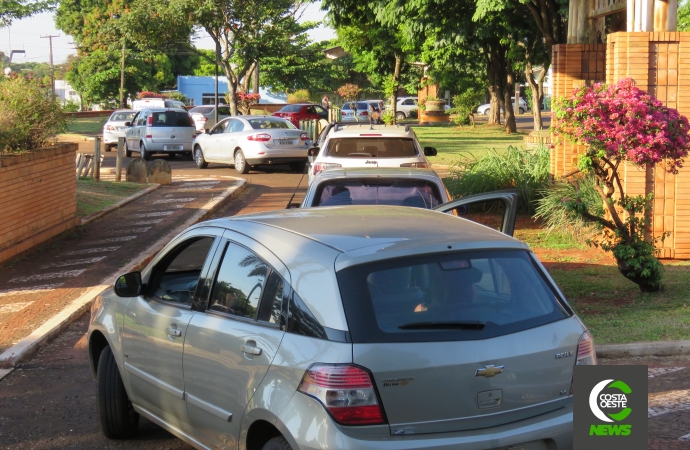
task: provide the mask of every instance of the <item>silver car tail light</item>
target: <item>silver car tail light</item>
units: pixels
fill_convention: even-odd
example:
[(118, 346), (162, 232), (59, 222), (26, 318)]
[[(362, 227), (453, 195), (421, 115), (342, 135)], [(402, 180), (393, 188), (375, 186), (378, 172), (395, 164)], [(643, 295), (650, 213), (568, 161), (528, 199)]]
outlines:
[(149, 115), (147, 121), (147, 126), (150, 127), (153, 125), (153, 116), (151, 115)]
[(315, 165), (314, 163), (313, 175), (316, 175), (321, 172), (325, 170), (339, 168), (343, 167), (342, 166), (341, 164), (333, 163), (316, 163)]
[(577, 353), (576, 358), (576, 365), (596, 365), (596, 353), (594, 347), (594, 341), (592, 336), (589, 331), (585, 331), (578, 341)]
[(369, 372), (359, 367), (352, 365), (329, 365), (317, 363), (311, 366), (305, 373), (299, 387), (298, 391), (315, 398), (327, 409), (337, 423), (344, 425), (363, 425), (386, 424), (385, 418)]
[(300, 138), (303, 142), (304, 141), (308, 140), (309, 137), (307, 133), (302, 133), (300, 134)]
[(417, 168), (421, 168), (426, 169), (430, 168), (428, 163), (420, 162), (415, 162), (413, 163), (404, 163), (400, 165), (400, 167)]
[[(579, 339), (577, 348), (576, 361), (575, 365), (597, 365), (593, 337), (589, 331), (585, 331)], [(571, 385), (570, 394), (573, 395), (573, 383), (571, 380)]]
[(266, 133), (259, 133), (261, 134), (251, 135), (247, 136), (247, 140), (254, 141), (267, 142), (271, 140), (271, 135)]
[(107, 125), (106, 128), (107, 131), (116, 131), (116, 127), (115, 127), (111, 125)]

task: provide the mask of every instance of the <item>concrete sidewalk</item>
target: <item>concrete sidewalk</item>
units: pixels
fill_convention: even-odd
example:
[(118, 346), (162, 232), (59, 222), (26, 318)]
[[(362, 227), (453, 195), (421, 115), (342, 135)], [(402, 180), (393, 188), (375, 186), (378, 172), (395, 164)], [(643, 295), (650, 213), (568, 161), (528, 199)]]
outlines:
[[(132, 262), (142, 264), (152, 257), (170, 238), (194, 222), (207, 218), (223, 205), (223, 201), (238, 195), (245, 186), (245, 181), (231, 176), (215, 177), (176, 177), (172, 185), (164, 186), (104, 216), (0, 266), (0, 355), (0, 365), (11, 366), (17, 362), (17, 357), (11, 357), (15, 345), (22, 347), (27, 355), (27, 339), (32, 342), (49, 332), (56, 332), (49, 325), (56, 320), (56, 316), (80, 303), (82, 310), (88, 306), (88, 302), (104, 288), (107, 278), (126, 268), (134, 271)], [(67, 317), (68, 323), (74, 315), (78, 316), (82, 311), (77, 308)]]

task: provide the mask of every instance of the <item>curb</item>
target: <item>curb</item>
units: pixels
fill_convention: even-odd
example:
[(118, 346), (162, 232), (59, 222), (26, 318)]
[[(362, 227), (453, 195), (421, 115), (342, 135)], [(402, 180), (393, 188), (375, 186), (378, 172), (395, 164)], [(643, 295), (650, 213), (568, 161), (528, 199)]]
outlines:
[(131, 196), (121, 200), (107, 208), (95, 213), (85, 217), (81, 219), (80, 225), (83, 226), (95, 220), (100, 218), (109, 213), (143, 196), (158, 189), (162, 185), (158, 184), (153, 184), (153, 185)]
[(598, 358), (619, 358), (641, 356), (669, 356), (690, 354), (690, 340), (677, 340), (675, 341), (656, 341), (620, 344), (595, 345), (595, 350)]
[[(137, 256), (129, 263), (103, 279), (99, 285), (90, 289), (57, 314), (26, 337), (0, 355), (0, 380), (10, 372), (20, 362), (39, 349), (42, 344), (63, 330), (88, 310), (95, 297), (111, 286), (120, 274), (129, 272), (143, 268), (161, 250), (176, 236), (190, 226), (207, 218), (228, 201), (237, 197), (243, 192), (247, 185), (246, 180), (238, 179), (237, 183), (215, 198), (206, 203), (188, 220), (161, 238)], [(10, 369), (9, 371), (1, 369)]]

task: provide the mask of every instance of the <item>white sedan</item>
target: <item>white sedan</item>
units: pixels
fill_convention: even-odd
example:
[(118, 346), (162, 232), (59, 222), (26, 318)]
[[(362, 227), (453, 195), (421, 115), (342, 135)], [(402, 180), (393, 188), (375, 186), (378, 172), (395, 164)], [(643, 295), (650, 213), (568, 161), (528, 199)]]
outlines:
[(217, 163), (234, 164), (235, 169), (238, 173), (245, 174), (253, 167), (259, 165), (269, 165), (288, 164), (293, 171), (303, 172), (307, 161), (307, 150), (311, 143), (306, 133), (298, 129), (289, 121), (281, 118), (270, 116), (244, 116), (229, 118), (222, 120), (207, 133), (197, 136), (193, 148), (195, 164), (200, 168), (206, 168), (209, 162)]

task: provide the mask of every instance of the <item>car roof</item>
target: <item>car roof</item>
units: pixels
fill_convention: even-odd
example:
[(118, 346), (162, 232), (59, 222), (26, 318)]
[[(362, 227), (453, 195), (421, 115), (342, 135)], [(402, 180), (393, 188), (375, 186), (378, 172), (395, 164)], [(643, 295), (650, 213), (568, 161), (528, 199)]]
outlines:
[(138, 111), (143, 111), (147, 110), (153, 112), (163, 112), (168, 111), (185, 112), (189, 112), (181, 108), (167, 107), (163, 108), (159, 107), (157, 108), (143, 108)]
[[(426, 253), (432, 248), (448, 252), (449, 246), (458, 249), (510, 248), (529, 249), (527, 245), (507, 235), (475, 222), (440, 212), (417, 208), (375, 205), (323, 207), (271, 211), (212, 220), (198, 225), (214, 225), (230, 229), (242, 229), (242, 232), (256, 237), (265, 234), (284, 234), (284, 245), (294, 250), (299, 247), (299, 241), (305, 239), (316, 241), (341, 253), (355, 252), (354, 256), (365, 254), (378, 254), (384, 257), (392, 251), (408, 254)], [(281, 250), (272, 248), (279, 258)]]
[(319, 173), (315, 178), (313, 183), (318, 183), (327, 180), (339, 178), (387, 177), (428, 179), (441, 180), (437, 173), (433, 170), (429, 169), (403, 168), (397, 167), (353, 167), (351, 168), (341, 168), (325, 170)]
[[(337, 125), (332, 128), (330, 135), (331, 138), (340, 137), (359, 137), (362, 135), (381, 134), (381, 137), (413, 137), (414, 135), (413, 131), (408, 127), (403, 125), (383, 125), (361, 124), (351, 125)], [(378, 136), (369, 136), (372, 137), (380, 137)]]

